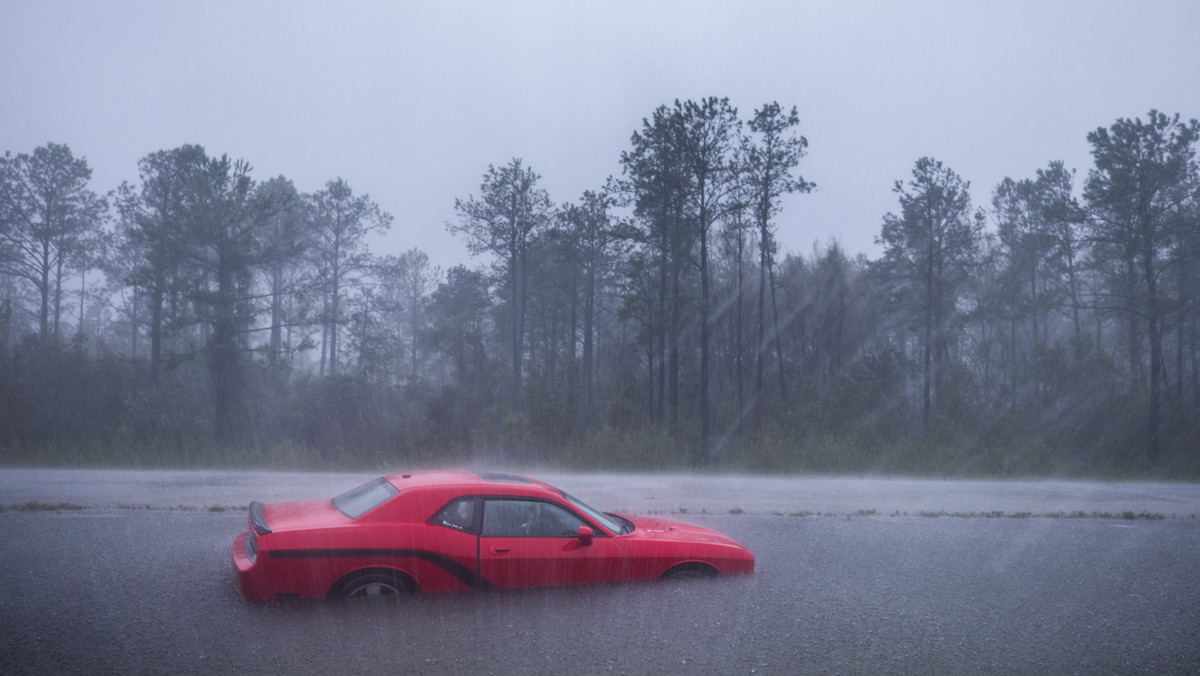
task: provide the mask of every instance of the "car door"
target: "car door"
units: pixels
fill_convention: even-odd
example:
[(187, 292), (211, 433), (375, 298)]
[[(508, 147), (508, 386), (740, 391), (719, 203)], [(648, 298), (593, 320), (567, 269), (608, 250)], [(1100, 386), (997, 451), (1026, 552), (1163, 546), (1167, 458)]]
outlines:
[[(625, 557), (619, 544), (596, 526), (560, 504), (546, 500), (526, 498), (490, 498), (485, 500), (479, 550), (480, 576), (497, 587), (519, 587), (613, 581), (624, 578)], [(590, 538), (579, 538), (579, 526), (586, 526), (595, 534)]]

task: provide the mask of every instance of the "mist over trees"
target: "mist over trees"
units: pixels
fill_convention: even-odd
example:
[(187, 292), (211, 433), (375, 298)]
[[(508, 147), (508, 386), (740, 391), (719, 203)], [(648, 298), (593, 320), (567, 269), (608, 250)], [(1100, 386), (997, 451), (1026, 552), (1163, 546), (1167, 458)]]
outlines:
[(474, 264), (441, 270), (418, 248), (381, 256), (369, 244), (392, 227), (392, 215), (341, 177), (305, 194), (286, 177), (256, 178), (249, 163), (192, 144), (149, 154), (132, 169), (137, 177), (104, 194), (88, 186), (92, 170), (64, 144), (53, 143), (0, 160), (0, 462), (202, 465), (226, 463), (304, 466), (443, 464), (470, 461), (547, 462), (580, 467), (665, 468), (990, 474), (1198, 475), (1200, 459), (1200, 175), (1195, 152), (1200, 123), (1156, 111), (1087, 132), (1095, 166), (1078, 170), (1053, 160), (996, 184), (983, 204), (972, 203), (969, 180), (936, 158), (922, 157), (895, 183), (896, 208), (872, 225), (883, 251), (876, 261), (844, 251), (834, 235), (806, 252), (781, 251), (776, 231), (789, 220), (784, 199), (802, 199), (821, 180), (803, 172), (807, 146), (798, 111), (770, 102), (744, 115), (726, 99), (714, 97), (656, 107), (613, 155), (620, 172), (580, 195), (550, 196), (536, 170), (517, 157), (483, 168), (477, 192), (465, 185), (447, 224), (401, 224), (388, 237), (418, 240), (409, 228), (446, 227), (462, 241)]

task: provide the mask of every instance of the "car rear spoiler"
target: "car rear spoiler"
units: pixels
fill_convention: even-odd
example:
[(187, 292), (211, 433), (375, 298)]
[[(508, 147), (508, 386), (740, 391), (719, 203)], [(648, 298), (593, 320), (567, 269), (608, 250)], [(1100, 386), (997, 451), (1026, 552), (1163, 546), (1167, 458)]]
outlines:
[(267, 523), (264, 514), (264, 503), (257, 501), (252, 501), (249, 506), (249, 521), (251, 527), (257, 535), (264, 535), (272, 532)]

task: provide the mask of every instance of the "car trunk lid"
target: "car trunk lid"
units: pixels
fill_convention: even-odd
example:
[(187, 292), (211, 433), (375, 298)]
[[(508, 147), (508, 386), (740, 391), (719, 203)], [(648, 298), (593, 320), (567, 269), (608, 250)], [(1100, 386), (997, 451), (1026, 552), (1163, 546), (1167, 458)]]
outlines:
[[(251, 527), (259, 534), (265, 534), (260, 528), (265, 528), (267, 532), (279, 533), (300, 528), (310, 529), (328, 526), (343, 525), (350, 520), (335, 508), (330, 500), (313, 500), (309, 501), (288, 502), (268, 504), (252, 503), (250, 511)], [(256, 510), (260, 515), (256, 521)]]

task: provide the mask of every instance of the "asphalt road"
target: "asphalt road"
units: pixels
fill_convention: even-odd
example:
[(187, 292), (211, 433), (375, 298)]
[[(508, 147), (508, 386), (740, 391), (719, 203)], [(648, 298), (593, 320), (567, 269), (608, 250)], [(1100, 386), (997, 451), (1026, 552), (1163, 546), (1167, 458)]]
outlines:
[[(558, 476), (556, 482), (601, 507), (665, 512), (732, 535), (757, 554), (759, 572), (750, 576), (681, 583), (640, 583), (504, 592), (427, 595), (398, 603), (246, 602), (233, 586), (228, 557), (230, 542), (245, 525), (245, 512), (225, 507), (295, 490), (314, 498), (342, 491), (360, 476), (163, 473), (92, 473), (92, 484), (127, 488), (89, 495), (79, 473), (0, 472), (0, 646), (0, 673), (629, 673), (834, 673), (1119, 673), (1200, 673), (1200, 491), (1197, 487), (1106, 484), (996, 484), (996, 496), (978, 485), (943, 482), (884, 484), (871, 489), (870, 480), (827, 480), (812, 504), (766, 479), (738, 479), (739, 491), (724, 494), (720, 479), (630, 477), (613, 486), (606, 478)], [(990, 508), (1010, 492), (1021, 496), (1019, 509)], [(86, 510), (46, 510), (53, 502), (73, 502)], [(13, 507), (41, 501), (28, 512)]]

